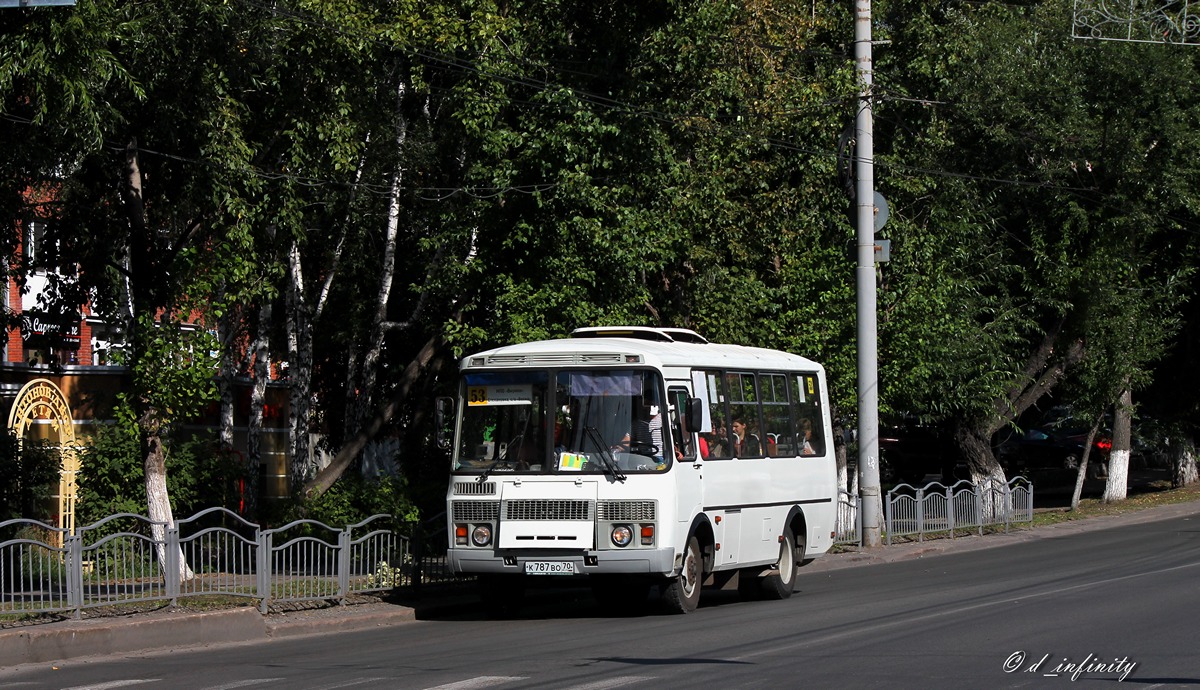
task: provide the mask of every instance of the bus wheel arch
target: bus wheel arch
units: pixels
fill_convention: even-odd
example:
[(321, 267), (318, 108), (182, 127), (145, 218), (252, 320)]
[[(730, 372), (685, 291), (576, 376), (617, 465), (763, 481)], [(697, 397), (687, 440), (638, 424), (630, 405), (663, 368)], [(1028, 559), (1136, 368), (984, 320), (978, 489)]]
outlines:
[(684, 614), (692, 612), (697, 608), (704, 580), (711, 571), (715, 560), (714, 536), (711, 527), (703, 516), (697, 516), (692, 525), (684, 549), (679, 558), (678, 574), (668, 579), (662, 586), (662, 598), (668, 610), (673, 613)]
[(712, 572), (716, 565), (715, 536), (712, 526), (704, 515), (697, 515), (689, 530), (689, 535), (698, 539), (700, 551), (703, 557), (703, 572), (707, 574)]
[(798, 507), (793, 507), (786, 521), (780, 537), (780, 552), (775, 571), (761, 579), (761, 588), (763, 596), (768, 599), (781, 600), (790, 597), (795, 588), (798, 569), (804, 562), (805, 545), (807, 541), (807, 524), (802, 510)]
[(805, 516), (801, 507), (797, 506), (793, 506), (790, 511), (787, 519), (785, 522), (785, 531), (789, 531), (792, 533), (797, 553), (797, 563), (802, 566), (814, 560), (805, 557), (808, 541), (808, 528)]

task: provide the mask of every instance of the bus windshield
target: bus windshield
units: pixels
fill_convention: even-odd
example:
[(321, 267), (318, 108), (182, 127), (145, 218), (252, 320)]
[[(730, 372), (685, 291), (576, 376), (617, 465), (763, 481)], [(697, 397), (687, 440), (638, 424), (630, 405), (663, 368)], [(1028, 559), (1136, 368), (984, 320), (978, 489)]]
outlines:
[(462, 472), (581, 473), (607, 473), (619, 478), (625, 472), (665, 472), (673, 455), (669, 448), (671, 439), (662, 378), (653, 370), (624, 369), (620, 370), (586, 370), (467, 372), (463, 382), (459, 442), (455, 451), (454, 469)]

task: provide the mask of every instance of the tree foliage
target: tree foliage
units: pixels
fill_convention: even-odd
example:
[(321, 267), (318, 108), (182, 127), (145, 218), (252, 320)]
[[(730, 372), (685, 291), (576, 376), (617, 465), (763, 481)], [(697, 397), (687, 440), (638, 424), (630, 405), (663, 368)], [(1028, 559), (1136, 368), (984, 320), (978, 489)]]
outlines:
[[(59, 262), (80, 267), (51, 286), (50, 300), (93, 308), (128, 328), (141, 361), (143, 404), (169, 422), (211, 396), (209, 345), (184, 343), (173, 324), (197, 309), (239, 325), (222, 346), (240, 354), (250, 334), (265, 333), (264, 353), (291, 363), (294, 453), (313, 430), (334, 450), (356, 446), (359, 430), (399, 436), (407, 473), (417, 477), (429, 447), (428, 398), (452, 382), (452, 357), (495, 344), (562, 335), (579, 326), (623, 323), (693, 327), (712, 339), (790, 349), (827, 363), (838, 409), (855, 408), (854, 269), (837, 146), (856, 108), (852, 8), (833, 2), (673, 0), (648, 4), (478, 0), (129, 3), (83, 0), (74, 7), (0, 13), (0, 93), (6, 127), (0, 129), (0, 208), (13, 223), (41, 218), (56, 242)], [(891, 205), (892, 262), (879, 268), (880, 378), (883, 406), (959, 425), (979, 473), (993, 472), (988, 438), (1061, 380), (1084, 405), (1111, 403), (1118, 380), (1144, 387), (1181, 324), (1179, 307), (1191, 288), (1198, 183), (1196, 59), (1174, 47), (1070, 40), (1068, 2), (1011, 4), (877, 2), (876, 123), (877, 184)], [(0, 247), (20, 276), (24, 269), (10, 237)]]

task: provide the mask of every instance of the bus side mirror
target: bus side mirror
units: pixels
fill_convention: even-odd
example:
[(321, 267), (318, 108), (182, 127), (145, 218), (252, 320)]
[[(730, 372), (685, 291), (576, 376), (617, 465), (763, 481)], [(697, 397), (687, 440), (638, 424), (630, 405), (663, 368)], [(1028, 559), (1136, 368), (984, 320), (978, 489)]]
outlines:
[(685, 421), (689, 433), (697, 432), (701, 429), (703, 422), (703, 401), (698, 398), (692, 398), (687, 401)]
[(450, 450), (452, 446), (454, 411), (454, 400), (449, 397), (437, 397), (435, 401), (435, 433), (437, 446), (444, 450)]

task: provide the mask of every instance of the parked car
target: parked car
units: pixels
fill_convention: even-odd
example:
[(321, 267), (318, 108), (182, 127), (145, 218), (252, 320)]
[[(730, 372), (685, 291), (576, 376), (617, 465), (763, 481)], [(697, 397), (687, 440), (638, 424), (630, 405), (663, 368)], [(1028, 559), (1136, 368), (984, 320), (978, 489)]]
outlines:
[[(1072, 416), (1067, 408), (1053, 408), (1044, 416), (1039, 424), (1002, 438), (996, 449), (997, 458), (1010, 475), (1059, 470), (1077, 470), (1092, 424)], [(1106, 476), (1108, 460), (1112, 445), (1111, 432), (1103, 424), (1093, 440), (1092, 452), (1089, 456), (1089, 475), (1094, 478)]]

